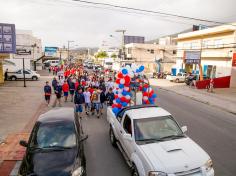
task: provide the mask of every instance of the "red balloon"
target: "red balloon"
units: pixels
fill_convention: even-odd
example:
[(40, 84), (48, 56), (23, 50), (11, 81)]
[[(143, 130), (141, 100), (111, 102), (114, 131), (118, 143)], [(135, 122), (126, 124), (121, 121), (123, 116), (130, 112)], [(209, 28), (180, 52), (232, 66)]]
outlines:
[(120, 79), (116, 79), (116, 83), (119, 84), (120, 84)]
[(140, 92), (141, 90), (142, 92), (142, 88), (143, 89), (141, 85), (139, 87)]
[(116, 106), (116, 104), (114, 104), (113, 103), (112, 108), (115, 108)]
[(125, 87), (129, 87), (131, 85), (129, 83), (125, 83), (124, 85)]
[(126, 102), (126, 98), (124, 97), (122, 97), (120, 98), (122, 102)]
[(146, 85), (145, 83), (144, 88), (148, 88), (149, 87), (147, 83)]
[(118, 109), (119, 108), (122, 108), (122, 105), (121, 104), (117, 104)]
[(118, 97), (117, 93), (116, 95), (115, 93), (115, 99), (119, 98)]
[(125, 83), (130, 83), (131, 79), (127, 74), (124, 79), (125, 79)]
[(117, 78), (123, 78), (123, 75), (120, 71), (117, 76), (119, 77)]
[(148, 93), (147, 92), (143, 92), (143, 96), (148, 96)]

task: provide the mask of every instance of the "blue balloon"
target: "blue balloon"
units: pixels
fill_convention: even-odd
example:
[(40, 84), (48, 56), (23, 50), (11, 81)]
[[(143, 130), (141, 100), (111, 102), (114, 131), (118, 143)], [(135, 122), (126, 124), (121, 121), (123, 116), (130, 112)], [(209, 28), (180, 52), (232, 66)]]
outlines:
[(156, 98), (157, 96), (158, 95), (154, 94), (153, 93), (152, 98)]
[(119, 84), (119, 88), (122, 89), (124, 88), (124, 84)]
[(117, 97), (116, 101), (119, 105), (121, 102), (122, 101), (118, 98)]
[(136, 69), (136, 73), (139, 73), (141, 71), (138, 69)]
[(125, 74), (129, 74), (128, 73), (127, 69), (122, 69), (122, 74), (127, 75)]
[(143, 65), (139, 67), (139, 71), (141, 72), (145, 70), (144, 69), (145, 67)]
[(124, 96), (125, 96), (129, 93), (127, 91), (123, 91), (122, 94)]
[(129, 105), (125, 102), (123, 102), (121, 103), (123, 107), (127, 107), (125, 106)]
[(111, 110), (116, 114), (119, 112), (119, 108), (116, 107)]
[(144, 87), (143, 90), (145, 93), (147, 90), (147, 88)]

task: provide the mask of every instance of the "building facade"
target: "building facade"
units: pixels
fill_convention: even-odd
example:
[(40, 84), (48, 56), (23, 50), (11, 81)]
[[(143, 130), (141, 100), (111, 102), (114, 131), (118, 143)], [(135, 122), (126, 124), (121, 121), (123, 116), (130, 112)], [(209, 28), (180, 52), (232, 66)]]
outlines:
[(177, 55), (176, 66), (178, 71), (182, 70), (186, 72), (196, 73), (201, 75), (200, 77), (216, 78), (230, 76), (232, 75), (232, 56), (235, 51), (236, 37), (236, 26), (232, 25), (225, 25), (223, 26), (219, 26), (197, 31), (179, 34), (177, 38)]
[(174, 45), (167, 45), (164, 41), (163, 44), (147, 44), (149, 43), (141, 44), (133, 43), (125, 45), (126, 51), (126, 57), (131, 63), (135, 63), (139, 65), (144, 65), (145, 67), (145, 71), (149, 73), (158, 72), (170, 72), (170, 71), (172, 67), (175, 63), (176, 46)]
[(43, 56), (42, 45), (41, 39), (38, 38), (34, 36), (33, 35), (32, 31), (28, 30), (16, 30), (16, 48), (17, 52), (25, 52), (25, 51), (29, 53), (29, 55), (22, 55), (14, 54), (10, 54), (10, 56), (7, 60), (15, 64), (16, 65), (6, 65), (5, 64), (4, 69), (8, 68), (9, 71), (14, 71), (23, 67), (23, 62), (22, 60), (24, 57), (25, 61), (25, 67), (26, 69), (37, 70), (42, 70), (42, 61), (40, 58)]

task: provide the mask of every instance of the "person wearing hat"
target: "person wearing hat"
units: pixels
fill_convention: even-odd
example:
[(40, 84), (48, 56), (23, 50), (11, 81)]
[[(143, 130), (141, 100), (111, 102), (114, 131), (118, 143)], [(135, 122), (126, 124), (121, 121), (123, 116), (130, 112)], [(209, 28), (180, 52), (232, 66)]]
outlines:
[(49, 106), (50, 103), (50, 99), (52, 91), (51, 90), (51, 86), (50, 86), (48, 81), (46, 81), (46, 85), (44, 87), (45, 100)]

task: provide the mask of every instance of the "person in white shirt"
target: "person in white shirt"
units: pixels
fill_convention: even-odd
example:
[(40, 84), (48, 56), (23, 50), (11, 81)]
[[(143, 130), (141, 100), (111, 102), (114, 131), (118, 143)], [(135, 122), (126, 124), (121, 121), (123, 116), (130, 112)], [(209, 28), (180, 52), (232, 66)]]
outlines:
[(82, 94), (84, 94), (85, 102), (85, 107), (86, 115), (89, 115), (89, 111), (91, 107), (91, 92), (90, 94), (89, 89), (90, 88), (86, 87), (86, 91)]

